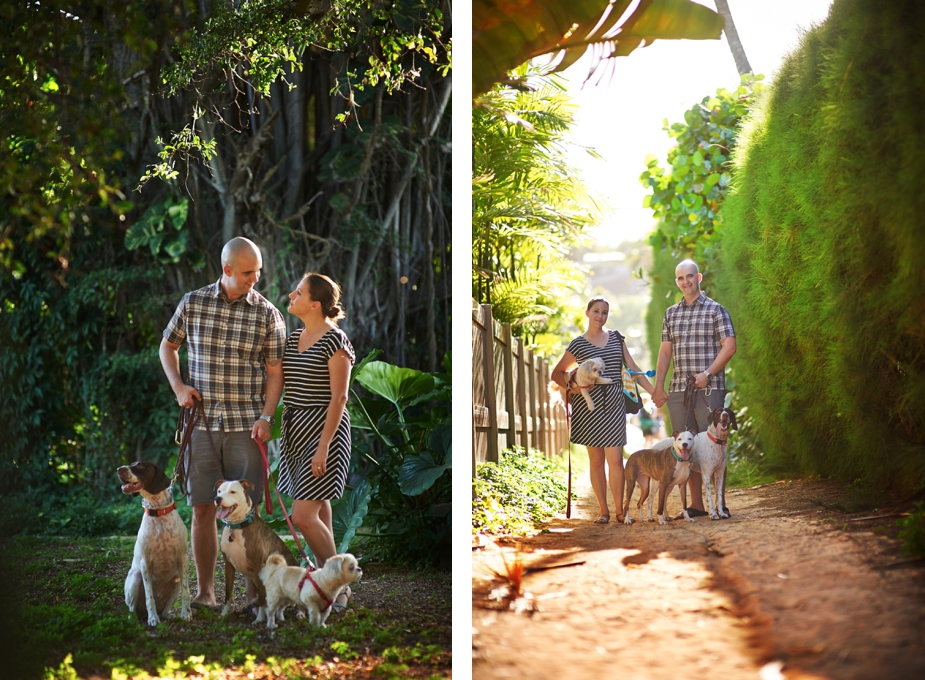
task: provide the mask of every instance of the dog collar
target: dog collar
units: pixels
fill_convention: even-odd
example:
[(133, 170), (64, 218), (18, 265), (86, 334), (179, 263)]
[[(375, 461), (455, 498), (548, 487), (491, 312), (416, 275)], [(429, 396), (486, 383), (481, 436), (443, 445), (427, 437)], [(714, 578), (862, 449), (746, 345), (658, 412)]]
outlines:
[(690, 462), (690, 460), (689, 459), (685, 461), (684, 459), (677, 455), (675, 451), (674, 446), (670, 446), (668, 450), (669, 450), (671, 454), (676, 460), (677, 461), (682, 462)]
[(726, 445), (727, 439), (718, 439), (708, 428), (707, 434), (710, 439), (715, 443), (722, 445)]
[(244, 519), (242, 522), (236, 524), (228, 522), (224, 519), (222, 520), (225, 526), (233, 530), (247, 527), (249, 525), (254, 521), (256, 517), (256, 512), (253, 508)]
[(169, 506), (162, 508), (151, 508), (145, 507), (144, 510), (145, 513), (150, 516), (157, 517), (163, 516), (171, 512), (176, 509), (176, 501)]
[(333, 602), (324, 592), (311, 576), (310, 570), (306, 569), (305, 573), (298, 585), (298, 589), (300, 592), (306, 580), (310, 582), (326, 604), (325, 608), (322, 611), (322, 613), (327, 611), (333, 604)]

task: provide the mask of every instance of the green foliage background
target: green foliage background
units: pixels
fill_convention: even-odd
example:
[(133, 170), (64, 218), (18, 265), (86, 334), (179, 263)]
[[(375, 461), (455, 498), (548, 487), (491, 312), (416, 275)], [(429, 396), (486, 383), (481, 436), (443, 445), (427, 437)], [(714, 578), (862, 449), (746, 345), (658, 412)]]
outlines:
[(747, 122), (737, 152), (734, 190), (723, 209), (725, 224), (716, 275), (717, 299), (727, 306), (736, 325), (739, 350), (734, 360), (738, 407), (747, 406), (756, 437), (772, 467), (834, 477), (902, 491), (920, 490), (925, 482), (925, 313), (922, 216), (925, 210), (921, 179), (925, 174), (925, 129), (921, 124), (925, 101), (925, 42), (925, 6), (913, 1), (880, 3), (869, 0), (835, 0), (828, 21), (805, 36), (801, 47), (786, 60), (774, 83)]
[[(156, 357), (162, 331), (183, 294), (219, 279), (221, 245), (235, 234), (252, 238), (263, 249), (264, 270), (258, 289), (282, 310), (293, 284), (306, 269), (329, 273), (343, 285), (344, 327), (359, 353), (379, 348), (396, 364), (436, 371), (449, 346), (449, 132), (449, 9), (445, 2), (350, 0), (317, 3), (259, 0), (235, 3), (134, 0), (128, 2), (47, 0), (40, 3), (5, 3), (0, 10), (5, 29), (0, 48), (0, 298), (0, 409), (8, 428), (0, 446), (0, 500), (16, 492), (82, 487), (98, 498), (120, 498), (114, 467), (144, 457), (172, 470), (177, 406)], [(162, 179), (133, 192), (150, 169)], [(291, 331), (299, 322), (286, 314)]]

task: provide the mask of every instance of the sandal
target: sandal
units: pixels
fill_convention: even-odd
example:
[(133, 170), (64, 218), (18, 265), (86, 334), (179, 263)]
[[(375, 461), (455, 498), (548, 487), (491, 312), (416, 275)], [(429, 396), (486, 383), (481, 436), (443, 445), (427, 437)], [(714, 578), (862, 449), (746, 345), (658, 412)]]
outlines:
[(621, 524), (625, 522), (625, 515), (621, 513), (617, 515), (616, 514), (615, 522), (619, 524)]
[[(345, 611), (352, 597), (352, 590), (347, 586), (344, 591), (338, 594), (331, 606), (332, 613), (341, 613)], [(341, 602), (335, 601), (343, 596), (346, 597), (346, 602)]]
[(610, 516), (608, 515), (602, 515), (593, 521), (594, 524), (608, 524), (610, 520)]

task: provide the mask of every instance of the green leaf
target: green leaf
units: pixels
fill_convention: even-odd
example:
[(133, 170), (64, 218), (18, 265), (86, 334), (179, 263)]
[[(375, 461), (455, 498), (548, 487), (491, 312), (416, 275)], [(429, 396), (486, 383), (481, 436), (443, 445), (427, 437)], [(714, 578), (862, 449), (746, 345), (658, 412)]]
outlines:
[(175, 229), (179, 231), (184, 225), (188, 216), (188, 197), (182, 197), (177, 203), (168, 205), (166, 210), (167, 216)]
[(356, 533), (357, 529), (361, 527), (366, 516), (371, 495), (371, 491), (367, 481), (363, 480), (356, 488), (345, 492), (344, 496), (332, 505), (332, 519), (333, 531), (338, 553), (348, 552), (350, 544)]
[(382, 397), (397, 405), (404, 401), (428, 392), (434, 388), (434, 379), (431, 375), (412, 369), (399, 367), (383, 362), (371, 362), (363, 367), (356, 376), (356, 380), (369, 391)]
[[(406, 456), (402, 463), (398, 476), (399, 489), (407, 495), (414, 496), (419, 495), (428, 489), (446, 472), (452, 469), (451, 438), (451, 429), (449, 425), (441, 424), (430, 434), (430, 443), (431, 451), (425, 451), (418, 455), (412, 455)], [(436, 463), (441, 458), (445, 460), (443, 464)]]

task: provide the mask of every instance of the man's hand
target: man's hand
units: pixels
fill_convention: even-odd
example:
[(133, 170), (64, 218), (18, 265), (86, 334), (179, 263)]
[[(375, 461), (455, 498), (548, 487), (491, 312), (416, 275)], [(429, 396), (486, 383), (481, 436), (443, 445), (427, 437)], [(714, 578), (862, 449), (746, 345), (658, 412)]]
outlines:
[(656, 387), (655, 391), (652, 394), (652, 400), (659, 409), (668, 401), (668, 396), (662, 387)]
[(695, 375), (695, 380), (694, 378), (695, 386), (699, 389), (705, 389), (709, 384), (709, 379), (706, 374), (707, 373), (702, 372)]
[(194, 400), (202, 401), (202, 398), (199, 392), (194, 388), (183, 383), (175, 393), (178, 404), (182, 407), (188, 408), (194, 406)]
[(272, 430), (270, 424), (264, 419), (258, 419), (255, 423), (252, 429), (252, 439), (258, 439), (261, 441), (268, 442), (272, 435)]

